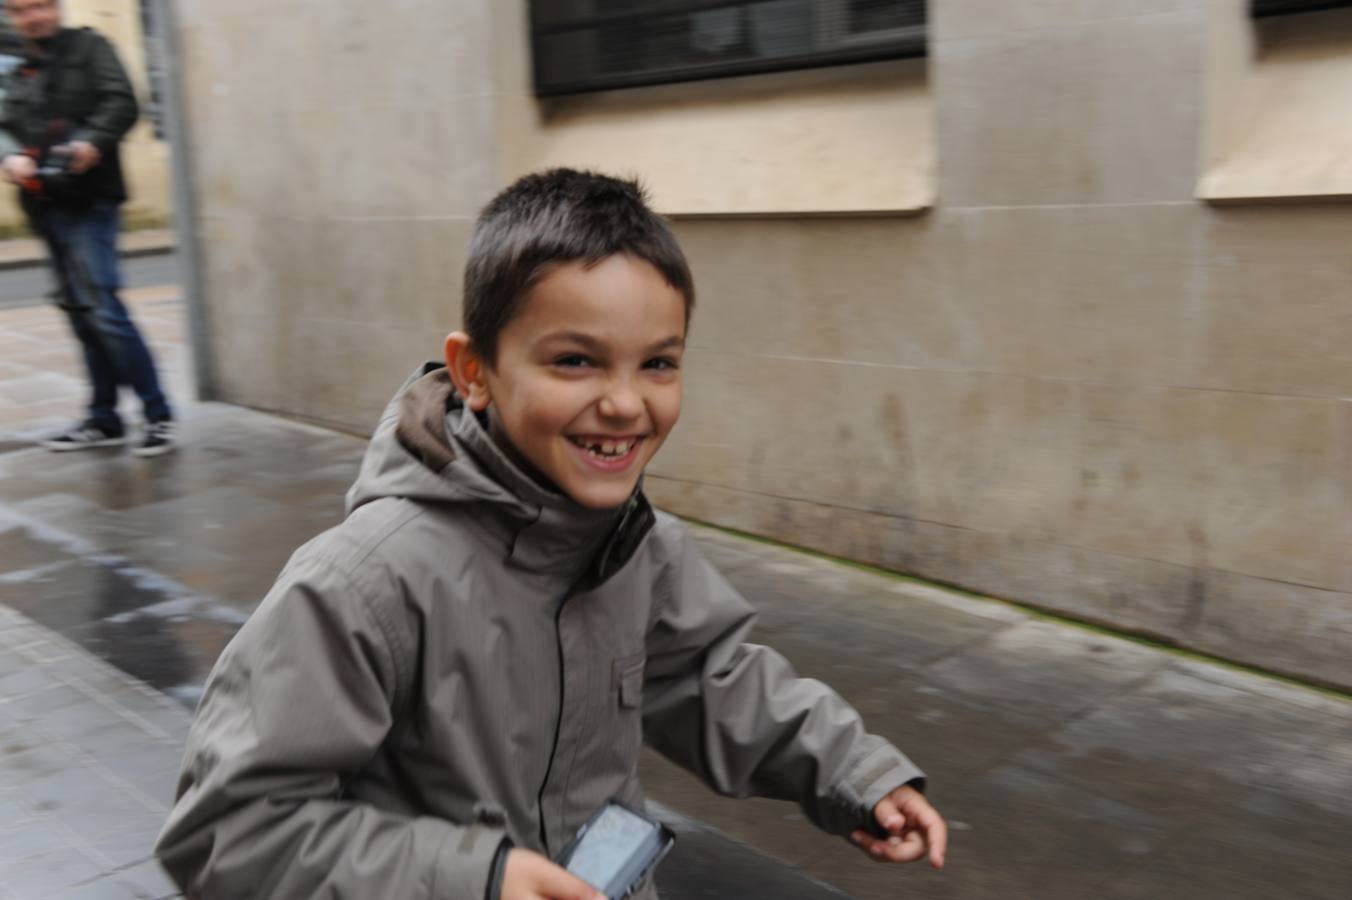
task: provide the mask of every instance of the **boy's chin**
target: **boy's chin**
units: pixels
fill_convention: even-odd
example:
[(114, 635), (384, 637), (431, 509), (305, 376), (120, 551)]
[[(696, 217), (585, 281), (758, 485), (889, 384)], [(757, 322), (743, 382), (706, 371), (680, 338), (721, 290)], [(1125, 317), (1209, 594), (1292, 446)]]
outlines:
[(632, 495), (637, 479), (619, 483), (610, 483), (603, 485), (568, 485), (565, 492), (573, 501), (586, 508), (598, 510), (616, 509), (626, 503)]

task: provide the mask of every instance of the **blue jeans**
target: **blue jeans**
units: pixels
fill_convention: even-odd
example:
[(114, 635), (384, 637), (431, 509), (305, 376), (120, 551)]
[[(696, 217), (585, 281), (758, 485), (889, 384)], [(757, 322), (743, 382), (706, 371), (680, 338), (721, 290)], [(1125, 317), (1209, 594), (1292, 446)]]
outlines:
[(87, 209), (66, 209), (53, 204), (38, 211), (32, 222), (49, 249), (51, 266), (58, 285), (58, 305), (66, 313), (75, 334), (81, 343), (92, 389), (87, 422), (113, 434), (123, 434), (124, 426), (116, 408), (119, 385), (131, 386), (143, 405), (145, 418), (149, 423), (169, 419), (173, 416), (159, 383), (152, 355), (118, 295), (121, 285), (117, 239), (121, 213), (115, 204), (97, 204)]

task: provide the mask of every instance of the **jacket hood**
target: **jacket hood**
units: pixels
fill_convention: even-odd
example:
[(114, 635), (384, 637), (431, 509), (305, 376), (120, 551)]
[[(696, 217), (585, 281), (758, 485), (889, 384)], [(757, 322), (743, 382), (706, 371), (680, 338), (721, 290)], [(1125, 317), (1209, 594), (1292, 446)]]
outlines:
[(651, 514), (637, 487), (629, 502), (616, 509), (597, 510), (584, 507), (565, 495), (541, 485), (510, 459), (491, 437), (478, 416), (467, 407), (454, 388), (444, 364), (427, 362), (412, 374), (388, 404), (368, 445), (358, 477), (345, 497), (348, 516), (367, 503), (389, 496), (432, 505), (480, 505), (493, 521), (482, 521), (485, 527), (501, 530), (509, 545), (508, 560), (541, 571), (582, 570), (612, 534), (641, 506), (651, 520)]

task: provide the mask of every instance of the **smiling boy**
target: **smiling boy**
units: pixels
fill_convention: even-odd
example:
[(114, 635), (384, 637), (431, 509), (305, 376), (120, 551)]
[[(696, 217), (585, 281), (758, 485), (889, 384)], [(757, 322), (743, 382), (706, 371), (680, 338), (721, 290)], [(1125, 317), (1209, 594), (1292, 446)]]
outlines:
[[(922, 773), (888, 742), (865, 732), (856, 712), (820, 682), (797, 678), (781, 655), (745, 641), (755, 619), (751, 608), (702, 557), (678, 521), (649, 507), (640, 476), (679, 418), (685, 338), (695, 293), (685, 258), (666, 224), (647, 208), (637, 184), (567, 169), (519, 180), (488, 205), (475, 228), (465, 277), (465, 330), (447, 337), (445, 365), (424, 365), (392, 401), (373, 436), (342, 523), (298, 550), (265, 600), (218, 660), (193, 723), (174, 809), (157, 846), (158, 857), (190, 897), (593, 898), (596, 892), (551, 861), (597, 807), (612, 798), (638, 808), (637, 752), (645, 741), (723, 794), (791, 799), (823, 830), (847, 836), (878, 861), (944, 860), (947, 829), (922, 795)], [(650, 880), (637, 895), (656, 897)]]

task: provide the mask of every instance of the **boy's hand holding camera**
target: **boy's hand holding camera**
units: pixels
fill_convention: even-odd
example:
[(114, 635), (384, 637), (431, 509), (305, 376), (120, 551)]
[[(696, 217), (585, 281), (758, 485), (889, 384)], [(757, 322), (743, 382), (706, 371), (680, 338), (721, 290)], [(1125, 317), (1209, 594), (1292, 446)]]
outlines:
[(604, 895), (543, 855), (519, 848), (513, 848), (508, 854), (503, 877), (500, 900), (607, 900)]
[(946, 851), (947, 829), (945, 821), (920, 792), (909, 786), (901, 786), (885, 797), (874, 807), (874, 815), (879, 825), (890, 835), (885, 839), (880, 839), (861, 829), (851, 833), (850, 840), (873, 859), (880, 862), (911, 862), (927, 856), (934, 869), (943, 868)]

